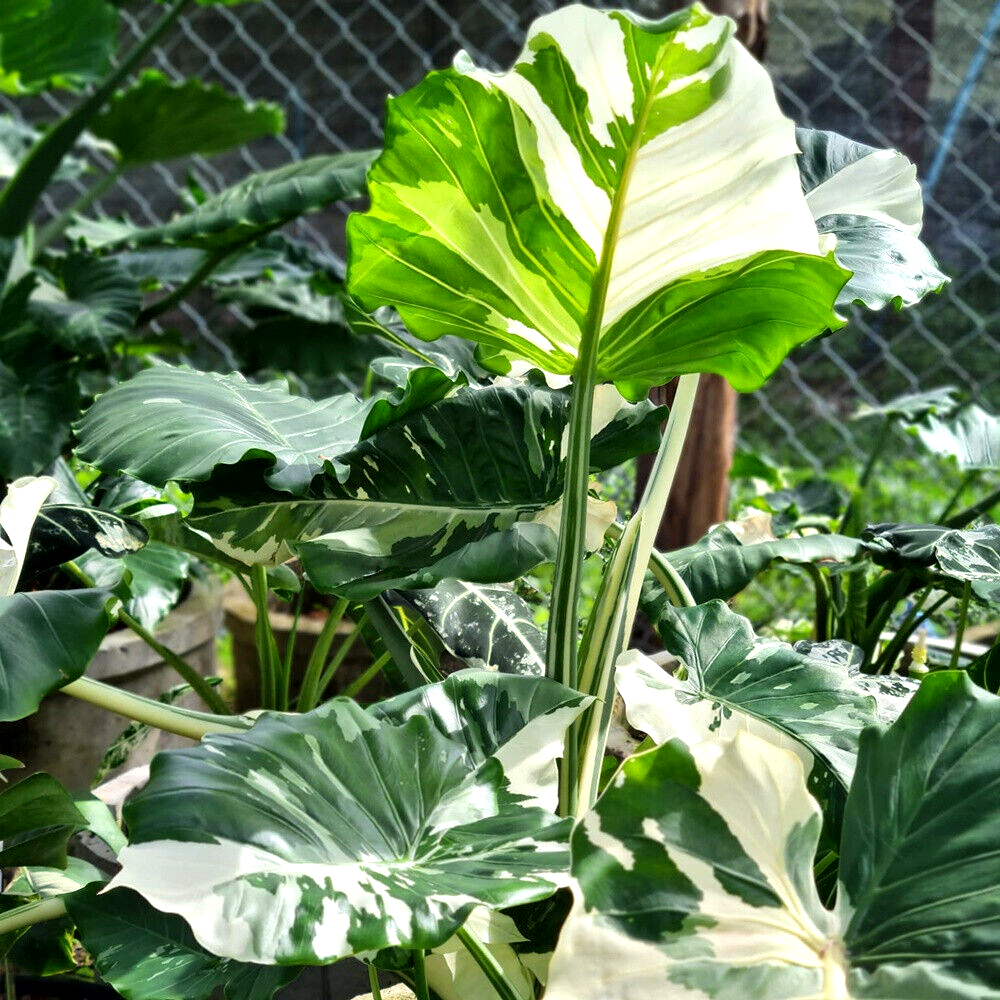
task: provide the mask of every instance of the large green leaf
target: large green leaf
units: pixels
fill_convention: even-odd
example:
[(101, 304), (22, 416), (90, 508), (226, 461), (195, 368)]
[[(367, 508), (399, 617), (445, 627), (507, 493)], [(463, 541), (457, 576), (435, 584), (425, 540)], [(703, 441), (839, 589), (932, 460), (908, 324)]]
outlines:
[(821, 534), (764, 541), (744, 541), (730, 526), (723, 524), (713, 529), (697, 543), (667, 554), (669, 561), (677, 569), (698, 603), (717, 599), (728, 600), (743, 589), (761, 572), (776, 562), (834, 564), (848, 563), (866, 551), (868, 545), (856, 539), (834, 534)]
[(820, 232), (836, 235), (836, 260), (853, 272), (837, 301), (843, 307), (855, 301), (877, 310), (891, 303), (897, 308), (915, 304), (927, 294), (941, 289), (948, 280), (918, 237), (923, 215), (922, 197), (915, 166), (903, 155), (891, 150), (879, 150), (831, 132), (799, 128), (796, 133), (802, 151), (798, 161), (803, 190)]
[(58, 456), (69, 436), (71, 419), (79, 410), (79, 390), (75, 370), (65, 363), (41, 357), (34, 363), (19, 363), (16, 368), (0, 361), (0, 478), (10, 480), (23, 476), (36, 474)]
[(167, 160), (196, 154), (209, 155), (243, 145), (263, 136), (279, 134), (284, 130), (284, 115), (279, 106), (268, 102), (249, 103), (218, 86), (191, 79), (175, 83), (157, 70), (146, 70), (130, 88), (115, 95), (91, 126), (94, 135), (114, 143), (122, 163), (129, 166)]
[(99, 895), (99, 886), (75, 893), (67, 902), (67, 907), (77, 926), (77, 932), (102, 978), (127, 1000), (208, 1000), (219, 987), (224, 987), (227, 1000), (270, 1000), (275, 991), (295, 979), (301, 973), (299, 968), (243, 964), (218, 958), (200, 947), (183, 919), (156, 911), (139, 895), (126, 889)]
[(687, 371), (723, 373), (738, 389), (756, 389), (794, 346), (839, 323), (831, 307), (848, 274), (821, 254), (819, 238), (797, 178), (794, 127), (781, 115), (767, 74), (731, 36), (731, 23), (696, 6), (654, 23), (627, 13), (570, 6), (535, 21), (521, 57), (507, 74), (488, 73), (461, 53), (452, 69), (432, 73), (414, 89), (388, 102), (385, 149), (369, 175), (372, 209), (349, 219), (349, 289), (369, 311), (387, 303), (397, 309), (411, 332), (426, 340), (454, 333), (479, 342), (501, 371), (512, 358), (561, 374), (571, 374), (584, 330), (599, 332), (598, 378), (617, 381), (634, 393)]
[[(117, 38), (118, 17), (116, 8), (106, 0), (52, 0), (45, 4), (33, 4), (26, 16), (7, 19), (6, 11), (0, 15), (0, 90), (15, 94), (32, 93), (51, 87), (80, 89), (101, 79), (109, 69)], [(23, 4), (17, 2), (14, 9), (25, 13)]]
[(631, 650), (620, 659), (615, 680), (631, 725), (662, 743), (678, 735), (687, 742), (718, 738), (746, 729), (800, 753), (807, 765), (813, 753), (848, 787), (853, 773), (861, 730), (880, 721), (875, 699), (843, 669), (838, 671), (783, 642), (756, 637), (749, 621), (729, 610), (720, 600), (691, 608), (673, 608), (665, 599), (660, 602), (654, 623), (667, 651), (678, 658), (686, 669), (684, 677), (672, 676), (640, 653)]
[(315, 964), (389, 947), (428, 948), (441, 944), (456, 931), (475, 904), (500, 907), (550, 896), (568, 859), (565, 848), (566, 824), (545, 811), (519, 805), (506, 789), (502, 766), (493, 758), (474, 768), (465, 746), (445, 737), (429, 719), (416, 716), (399, 725), (377, 720), (349, 700), (336, 699), (303, 716), (265, 715), (245, 737), (207, 737), (199, 748), (162, 754), (154, 761), (149, 785), (125, 809), (132, 844), (119, 856), (124, 868), (111, 884), (136, 889), (157, 909), (183, 916), (201, 945), (218, 956), (251, 962)]
[(402, 389), (361, 401), (348, 393), (316, 401), (293, 395), (279, 382), (253, 384), (237, 373), (222, 375), (160, 365), (145, 371), (98, 398), (79, 423), (80, 456), (108, 472), (122, 471), (159, 486), (171, 480), (189, 482), (207, 479), (218, 466), (234, 465), (243, 460), (262, 460), (265, 464), (264, 481), (275, 489), (301, 493), (328, 462), (338, 474), (348, 469), (337, 457), (350, 449), (363, 434), (413, 407), (441, 397), (455, 384), (442, 373), (427, 368)]
[(906, 524), (874, 524), (865, 530), (864, 535), (873, 552), (873, 558), (893, 567), (925, 569), (947, 580), (970, 583), (974, 594), (985, 601), (1000, 601), (1000, 526), (992, 524), (973, 529), (959, 530), (936, 525)]
[(167, 223), (147, 228), (127, 227), (107, 234), (103, 245), (92, 232), (93, 245), (149, 247), (162, 244), (207, 248), (219, 251), (237, 249), (263, 234), (303, 215), (323, 208), (339, 200), (357, 198), (363, 194), (365, 176), (374, 154), (368, 151), (353, 151), (301, 160), (276, 169), (257, 173), (213, 196)]
[(455, 579), (445, 579), (432, 589), (408, 592), (408, 596), (439, 634), (450, 652), (459, 657), (505, 673), (545, 676), (545, 636), (535, 623), (532, 608), (508, 586), (477, 584)]
[(588, 994), (611, 1000), (693, 995), (714, 1000), (753, 996), (791, 1000), (973, 1000), (1000, 997), (1000, 900), (995, 861), (997, 757), (984, 751), (1000, 733), (1000, 700), (976, 689), (963, 675), (943, 673), (928, 677), (897, 724), (887, 731), (867, 729), (844, 815), (837, 908), (831, 913), (820, 904), (811, 872), (821, 826), (821, 811), (806, 790), (805, 774), (797, 758), (750, 734), (688, 747), (677, 740), (627, 761), (621, 774), (575, 831), (572, 844), (575, 904), (553, 957), (546, 1000), (574, 1000)]
[(106, 591), (85, 590), (81, 591), (43, 591), (0, 597), (0, 722), (13, 721), (32, 714), (46, 695), (82, 675), (105, 635), (110, 623), (105, 607), (109, 597)]
[(37, 773), (0, 792), (0, 841), (3, 845), (0, 855), (0, 867), (11, 868), (27, 865), (36, 865), (65, 868), (67, 863), (66, 845), (69, 839), (74, 833), (86, 826), (86, 819), (76, 808), (71, 797), (56, 779), (45, 773)]
[(415, 717), (426, 718), (442, 734), (465, 747), (472, 765), (478, 766), (494, 755), (501, 763), (511, 792), (528, 797), (531, 803), (555, 811), (558, 803), (558, 778), (555, 761), (562, 755), (564, 732), (592, 700), (542, 677), (517, 677), (489, 671), (463, 670), (449, 676), (442, 682), (405, 693), (370, 707), (369, 715), (399, 724)]

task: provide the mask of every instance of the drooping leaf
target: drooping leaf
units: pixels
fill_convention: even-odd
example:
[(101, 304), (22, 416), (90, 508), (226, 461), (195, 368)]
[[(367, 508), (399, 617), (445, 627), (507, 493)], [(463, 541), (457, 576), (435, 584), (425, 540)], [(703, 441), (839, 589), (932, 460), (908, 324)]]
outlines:
[(244, 964), (218, 958), (200, 947), (183, 919), (155, 910), (139, 894), (126, 890), (116, 890), (109, 894), (99, 894), (96, 887), (71, 896), (67, 903), (82, 942), (93, 959), (98, 972), (125, 1000), (206, 1000), (223, 986), (228, 1000), (270, 1000), (275, 991), (293, 981), (301, 973), (299, 968)]
[(340, 474), (348, 468), (339, 458), (360, 439), (370, 420), (378, 427), (397, 412), (442, 396), (454, 384), (441, 373), (416, 378), (409, 387), (362, 401), (347, 393), (317, 401), (290, 394), (278, 381), (255, 385), (237, 373), (221, 375), (159, 365), (101, 395), (78, 425), (81, 458), (109, 472), (122, 471), (159, 486), (171, 480), (186, 482), (205, 480), (217, 467), (233, 465), (245, 459), (266, 461), (264, 481), (275, 489), (301, 493), (328, 462)]
[(954, 458), (962, 471), (977, 470), (995, 470), (1000, 468), (1000, 418), (974, 404), (965, 407), (947, 416), (928, 414), (912, 426), (923, 446), (933, 453)]
[(94, 120), (91, 127), (94, 135), (114, 143), (123, 164), (130, 166), (199, 154), (209, 155), (244, 145), (263, 136), (280, 134), (284, 129), (284, 115), (279, 106), (268, 102), (250, 103), (218, 86), (195, 79), (173, 81), (157, 70), (148, 69), (126, 90), (117, 93)]
[(821, 825), (820, 810), (805, 788), (805, 772), (794, 756), (745, 732), (723, 741), (685, 746), (679, 739), (627, 761), (622, 774), (575, 830), (572, 844), (575, 903), (553, 956), (546, 1000), (573, 1000), (586, 994), (613, 1000), (691, 993), (714, 1000), (747, 996), (800, 1000), (866, 998), (873, 1000), (968, 1000), (1000, 996), (999, 891), (995, 877), (996, 757), (980, 751), (998, 738), (1000, 700), (977, 689), (960, 673), (937, 673), (926, 678), (897, 725), (866, 730), (844, 818), (837, 908), (832, 913), (821, 906), (811, 872)]
[(819, 231), (836, 235), (835, 259), (853, 273), (837, 300), (842, 307), (857, 301), (872, 309), (880, 309), (891, 303), (897, 308), (914, 304), (930, 292), (940, 290), (948, 280), (918, 237), (924, 211), (915, 166), (903, 155), (892, 150), (880, 150), (846, 138), (833, 132), (800, 128), (795, 131), (801, 151), (798, 161), (803, 190)]
[(408, 596), (436, 630), (452, 653), (460, 658), (511, 674), (545, 675), (545, 637), (535, 622), (531, 607), (508, 586), (476, 584), (454, 579), (445, 579), (432, 589), (408, 592)]
[(878, 407), (866, 404), (859, 407), (851, 419), (857, 420), (875, 417), (900, 420), (905, 423), (912, 423), (922, 420), (925, 416), (934, 414), (944, 416), (953, 412), (960, 405), (955, 387), (946, 386), (920, 392), (904, 394)]
[(848, 671), (831, 669), (828, 663), (814, 661), (788, 644), (755, 636), (749, 621), (729, 610), (720, 600), (690, 608), (675, 608), (662, 599), (654, 623), (667, 651), (679, 658), (687, 672), (680, 680), (634, 650), (620, 658), (615, 680), (631, 726), (651, 736), (659, 744), (679, 735), (687, 743), (721, 738), (743, 728), (799, 753), (808, 765), (815, 754), (847, 788), (850, 784), (862, 728), (880, 722), (875, 699), (849, 675)]
[[(541, 810), (518, 806), (505, 789), (503, 770), (495, 758), (473, 769), (464, 746), (448, 739), (427, 720), (416, 716), (399, 726), (375, 719), (352, 702), (336, 699), (303, 716), (264, 716), (244, 738), (207, 737), (199, 748), (162, 754), (154, 761), (149, 785), (125, 809), (132, 844), (119, 857), (124, 868), (111, 884), (138, 890), (155, 907), (184, 917), (201, 946), (220, 956), (248, 962), (315, 964), (389, 947), (430, 948), (450, 937), (477, 903), (497, 908), (550, 895), (556, 873), (565, 867), (566, 823)], [(196, 884), (188, 877), (193, 864), (200, 874)]]
[[(27, 123), (8, 115), (0, 115), (0, 181), (6, 182), (15, 174), (19, 165), (40, 137), (40, 132)], [(78, 177), (87, 171), (88, 165), (81, 155), (67, 155), (63, 160), (53, 179), (64, 181)], [(76, 151), (81, 154), (94, 145), (93, 140), (82, 139)], [(0, 20), (0, 38), (3, 32), (3, 22)], [(0, 13), (0, 19), (4, 17), (6, 7)]]
[(888, 566), (924, 568), (948, 580), (971, 583), (973, 593), (984, 601), (1000, 601), (1000, 526), (992, 524), (973, 529), (961, 530), (935, 525), (881, 523), (869, 526), (862, 535), (871, 547), (875, 559)]
[[(118, 20), (116, 8), (106, 0), (51, 0), (45, 4), (34, 4), (27, 16), (0, 20), (0, 91), (15, 94), (33, 93), (52, 87), (79, 90), (101, 79), (110, 67), (116, 43)], [(21, 15), (25, 13), (22, 3), (18, 3)]]
[(53, 0), (8, 0), (0, 12), (0, 33), (11, 25), (18, 21), (28, 17), (35, 16), (45, 10)]
[(11, 480), (23, 476), (36, 474), (58, 456), (69, 435), (71, 417), (79, 411), (79, 392), (76, 375), (71, 366), (62, 362), (39, 359), (37, 364), (10, 366), (0, 360), (0, 478)]
[(16, 721), (33, 713), (46, 695), (82, 675), (105, 635), (110, 623), (105, 607), (109, 595), (105, 591), (85, 590), (81, 591), (43, 591), (0, 597), (0, 722)]
[(94, 549), (104, 557), (112, 560), (141, 551), (148, 539), (148, 534), (138, 521), (92, 507), (66, 504), (50, 504), (42, 507), (33, 525), (23, 575), (29, 576), (76, 559), (89, 550)]
[(452, 69), (431, 73), (418, 87), (389, 101), (385, 149), (369, 175), (372, 209), (349, 220), (348, 288), (369, 312), (386, 303), (397, 309), (410, 331), (426, 340), (452, 333), (477, 341), (503, 372), (514, 358), (564, 376), (573, 370), (583, 331), (593, 324), (601, 335), (596, 365), (600, 380), (616, 380), (637, 399), (641, 388), (689, 371), (717, 371), (743, 391), (759, 386), (792, 347), (839, 323), (831, 307), (847, 275), (820, 253), (818, 234), (799, 186), (793, 125), (780, 114), (767, 73), (731, 37), (731, 23), (696, 6), (654, 23), (621, 11), (597, 11), (573, 5), (536, 20), (514, 69), (500, 75), (484, 71), (462, 53)]
[(307, 213), (319, 210), (339, 200), (356, 198), (364, 194), (364, 179), (374, 154), (367, 151), (353, 151), (301, 160), (282, 167), (252, 175), (241, 182), (207, 199), (199, 205), (164, 224), (146, 228), (128, 227), (106, 234), (104, 243), (100, 243), (96, 232), (91, 233), (92, 245), (149, 247), (162, 244), (206, 248), (216, 250), (235, 249), (272, 230)]
[(670, 562), (676, 568), (699, 603), (717, 599), (727, 600), (742, 590), (761, 572), (776, 562), (834, 564), (849, 563), (867, 550), (866, 544), (856, 539), (834, 534), (820, 534), (746, 543), (726, 524), (714, 528), (697, 543), (666, 555)]
[(555, 760), (561, 756), (566, 729), (585, 710), (591, 699), (542, 677), (519, 677), (478, 670), (461, 670), (439, 683), (408, 692), (372, 706), (368, 711), (371, 716), (400, 724), (416, 717), (427, 719), (438, 731), (451, 740), (465, 746), (471, 765), (478, 766), (494, 755), (502, 764), (510, 792), (528, 797), (532, 803), (554, 812), (558, 804), (558, 778)]
[(10, 484), (4, 497), (0, 503), (0, 598), (11, 596), (15, 592), (29, 550), (32, 531), (39, 512), (45, 502), (57, 485), (53, 477), (19, 478)]
[(85, 819), (76, 808), (71, 797), (54, 777), (41, 772), (29, 776), (18, 783), (0, 791), (0, 840), (3, 844), (0, 854), (0, 867), (8, 868), (31, 865), (65, 868), (67, 863), (66, 846), (70, 836), (87, 825)]

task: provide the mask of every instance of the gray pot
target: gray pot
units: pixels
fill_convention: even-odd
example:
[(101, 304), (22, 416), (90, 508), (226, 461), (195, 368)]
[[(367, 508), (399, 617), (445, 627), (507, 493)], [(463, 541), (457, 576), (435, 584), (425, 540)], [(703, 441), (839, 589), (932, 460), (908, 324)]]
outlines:
[[(13, 756), (27, 765), (23, 770), (6, 772), (11, 781), (43, 769), (72, 789), (88, 789), (107, 748), (128, 725), (128, 720), (106, 710), (57, 692), (45, 700), (36, 714), (15, 723), (0, 723), (0, 752)], [(86, 672), (87, 676), (140, 695), (156, 698), (182, 680), (143, 640), (126, 628), (108, 634)], [(163, 620), (155, 633), (158, 640), (179, 654), (204, 675), (215, 673), (215, 641), (221, 625), (222, 594), (219, 586), (195, 582), (188, 597)], [(190, 740), (153, 730), (130, 754), (123, 767), (132, 767), (148, 763), (159, 749), (193, 745)], [(205, 709), (196, 695), (186, 695), (178, 704)]]

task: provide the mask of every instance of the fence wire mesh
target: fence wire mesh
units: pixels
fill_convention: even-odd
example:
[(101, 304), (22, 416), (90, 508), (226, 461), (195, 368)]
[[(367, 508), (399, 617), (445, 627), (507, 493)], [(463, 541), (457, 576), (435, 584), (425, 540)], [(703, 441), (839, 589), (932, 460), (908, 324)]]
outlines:
[[(787, 462), (817, 468), (865, 450), (847, 418), (859, 402), (877, 403), (902, 392), (951, 382), (991, 408), (1000, 408), (1000, 151), (998, 140), (1000, 0), (770, 0), (767, 63), (787, 112), (802, 124), (837, 130), (873, 145), (901, 147), (918, 165), (926, 193), (925, 239), (953, 280), (944, 293), (902, 314), (854, 315), (848, 329), (799, 349), (764, 389), (741, 402), (740, 441)], [(131, 172), (100, 204), (107, 213), (125, 213), (138, 222), (161, 221), (177, 207), (177, 191), (185, 170), (194, 170), (204, 184), (217, 189), (249, 172), (312, 154), (380, 145), (385, 97), (414, 85), (428, 70), (447, 65), (458, 48), (465, 48), (480, 62), (498, 67), (511, 62), (532, 19), (560, 4), (545, 0), (511, 3), (500, 0), (266, 0), (233, 8), (197, 7), (155, 53), (155, 61), (169, 76), (198, 76), (218, 82), (248, 98), (273, 100), (284, 106), (289, 124), (285, 135), (212, 160)], [(299, 234), (343, 254), (343, 213), (330, 211), (298, 223)], [(123, 9), (125, 31), (138, 36), (156, 13), (155, 3)], [(637, 0), (631, 6), (652, 17), (678, 6), (662, 0)], [(189, 321), (211, 337), (212, 316), (188, 306)], [(55, 115), (67, 105), (63, 97), (49, 95), (41, 112)]]

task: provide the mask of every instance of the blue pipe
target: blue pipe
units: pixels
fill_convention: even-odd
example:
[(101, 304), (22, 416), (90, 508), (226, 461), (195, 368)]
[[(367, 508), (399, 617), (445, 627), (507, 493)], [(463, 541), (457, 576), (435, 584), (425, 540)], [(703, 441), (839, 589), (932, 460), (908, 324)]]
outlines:
[(933, 160), (924, 179), (923, 186), (925, 196), (932, 193), (939, 179), (970, 99), (985, 65), (992, 42), (1000, 27), (1000, 0), (995, 0), (994, 6), (988, 20), (976, 52), (973, 57), (948, 119)]

